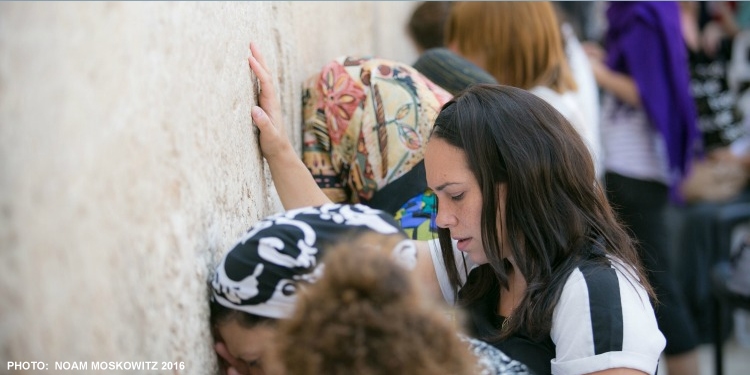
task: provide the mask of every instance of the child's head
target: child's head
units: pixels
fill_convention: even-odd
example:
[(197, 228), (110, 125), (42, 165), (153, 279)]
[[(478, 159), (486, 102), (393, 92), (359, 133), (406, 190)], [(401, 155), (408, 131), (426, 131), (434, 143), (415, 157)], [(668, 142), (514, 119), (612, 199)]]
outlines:
[(326, 270), (320, 280), (299, 293), (294, 315), (279, 324), (274, 357), (282, 363), (287, 375), (318, 374), (436, 374), (440, 373), (461, 374), (476, 373), (476, 360), (469, 351), (467, 345), (460, 340), (454, 325), (440, 308), (433, 306), (423, 297), (410, 272), (396, 262), (390, 250), (398, 245), (399, 238), (373, 233), (367, 233), (336, 244), (325, 257)]
[[(296, 301), (298, 289), (304, 285), (314, 282), (321, 276), (324, 268), (322, 260), (327, 248), (344, 236), (364, 232), (372, 232), (394, 237), (403, 241), (406, 237), (393, 218), (384, 212), (359, 205), (328, 204), (318, 207), (310, 207), (292, 210), (263, 219), (254, 225), (225, 256), (217, 268), (212, 281), (211, 322), (218, 341), (223, 342), (230, 355), (244, 362), (248, 370), (262, 375), (261, 360), (272, 337), (278, 320), (288, 318), (292, 313)], [(408, 246), (412, 242), (408, 241), (402, 244), (402, 253), (416, 255), (416, 251)]]

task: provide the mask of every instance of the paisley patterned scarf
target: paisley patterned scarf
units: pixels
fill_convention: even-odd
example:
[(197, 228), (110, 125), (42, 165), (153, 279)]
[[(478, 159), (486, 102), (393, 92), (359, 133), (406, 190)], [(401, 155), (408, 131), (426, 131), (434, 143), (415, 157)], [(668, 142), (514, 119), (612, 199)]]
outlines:
[[(417, 218), (417, 226), (403, 228), (412, 234), (421, 226), (423, 233), (429, 232), (431, 213), (421, 210), (434, 207), (434, 196), (423, 196), (427, 190), (423, 164), (424, 150), (435, 119), (442, 105), (453, 96), (408, 65), (384, 59), (341, 57), (330, 62), (318, 73), (310, 77), (303, 86), (303, 160), (318, 184), (333, 202), (360, 203), (403, 217)], [(419, 211), (415, 217), (405, 207), (410, 198), (414, 201), (407, 207)]]

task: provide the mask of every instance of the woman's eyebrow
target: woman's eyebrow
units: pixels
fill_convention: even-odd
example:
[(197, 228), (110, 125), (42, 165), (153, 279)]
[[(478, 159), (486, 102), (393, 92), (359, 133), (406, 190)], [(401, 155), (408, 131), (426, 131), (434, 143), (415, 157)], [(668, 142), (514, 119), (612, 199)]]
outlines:
[(458, 182), (447, 182), (440, 185), (433, 189), (435, 191), (440, 191), (444, 190), (447, 186), (459, 184)]

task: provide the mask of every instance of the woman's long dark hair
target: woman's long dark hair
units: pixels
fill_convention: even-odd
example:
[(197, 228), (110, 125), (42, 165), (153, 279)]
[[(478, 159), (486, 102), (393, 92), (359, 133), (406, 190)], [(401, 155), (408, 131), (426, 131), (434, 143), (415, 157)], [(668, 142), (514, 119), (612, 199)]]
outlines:
[[(630, 266), (651, 297), (655, 297), (642, 268), (631, 238), (618, 221), (595, 177), (593, 162), (588, 149), (577, 132), (561, 114), (543, 100), (524, 90), (508, 86), (494, 85), (475, 85), (445, 104), (437, 118), (431, 137), (442, 139), (465, 152), (468, 165), (478, 182), (483, 198), (483, 209), (481, 215), (482, 242), (490, 267), (479, 267), (477, 282), (465, 285), (461, 291), (460, 305), (467, 306), (478, 300), (494, 285), (508, 286), (504, 260), (508, 254), (512, 255), (528, 286), (523, 299), (499, 337), (506, 337), (522, 327), (533, 337), (540, 338), (550, 333), (553, 312), (567, 278), (574, 269), (585, 262), (610, 262), (605, 255), (609, 255)], [(449, 230), (440, 228), (438, 233), (446, 265), (455, 265)], [(498, 233), (498, 188), (501, 183), (507, 184), (506, 192), (504, 233)], [(448, 266), (449, 278), (456, 289), (461, 284), (455, 267)], [(502, 248), (500, 237), (506, 238), (509, 249)], [(600, 256), (592, 256), (592, 248), (597, 249)]]

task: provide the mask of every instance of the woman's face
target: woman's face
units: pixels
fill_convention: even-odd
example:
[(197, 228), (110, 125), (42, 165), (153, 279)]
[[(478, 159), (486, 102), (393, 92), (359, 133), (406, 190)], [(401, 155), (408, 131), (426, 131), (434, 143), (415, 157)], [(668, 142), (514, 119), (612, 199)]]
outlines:
[(231, 319), (226, 322), (222, 323), (217, 326), (218, 331), (230, 354), (242, 362), (245, 367), (244, 369), (238, 369), (242, 374), (253, 375), (264, 375), (263, 361), (273, 339), (276, 329), (273, 327), (265, 324), (261, 324), (252, 328), (248, 328), (239, 324), (235, 319)]
[(482, 242), (481, 215), (483, 202), (480, 187), (474, 175), (469, 168), (464, 151), (439, 138), (433, 138), (428, 143), (425, 154), (425, 167), (428, 186), (433, 190), (438, 198), (438, 208), (436, 223), (439, 227), (449, 229), (451, 237), (454, 241), (458, 241), (457, 247), (460, 251), (465, 252), (472, 261), (477, 264), (487, 264), (487, 259)]

